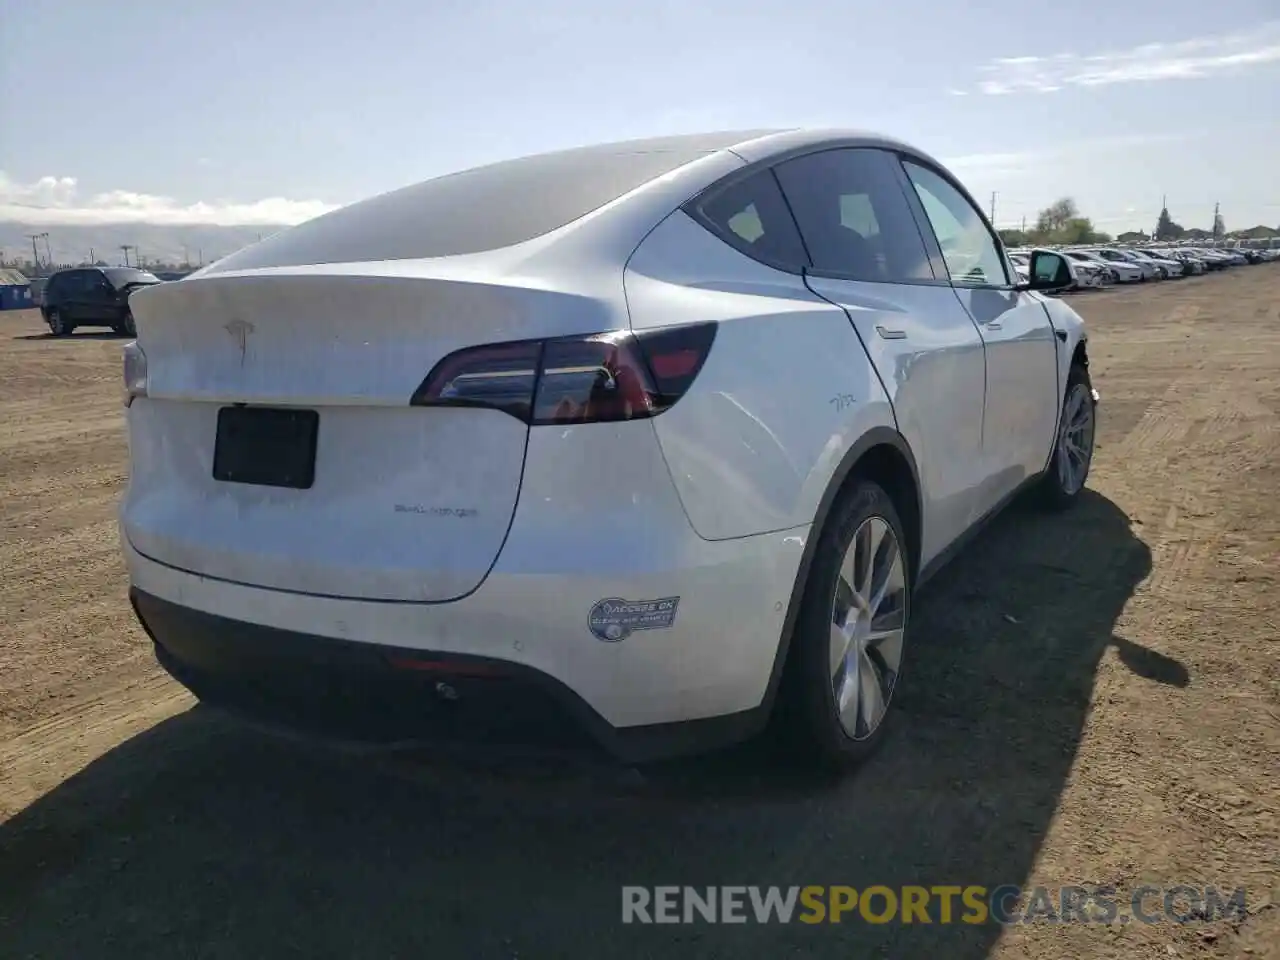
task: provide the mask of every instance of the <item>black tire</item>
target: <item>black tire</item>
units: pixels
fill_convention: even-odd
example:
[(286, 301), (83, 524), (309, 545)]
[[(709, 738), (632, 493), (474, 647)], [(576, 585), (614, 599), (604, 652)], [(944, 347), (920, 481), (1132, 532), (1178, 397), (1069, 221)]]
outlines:
[[(838, 714), (832, 680), (831, 654), (832, 616), (838, 572), (857, 530), (867, 521), (879, 518), (891, 529), (901, 550), (909, 550), (903, 526), (891, 499), (879, 485), (866, 479), (854, 479), (836, 503), (821, 533), (802, 598), (782, 689), (781, 720), (796, 747), (819, 767), (834, 773), (847, 773), (868, 759), (881, 746), (893, 716), (893, 696), (899, 685), (904, 659), (900, 656), (882, 719), (864, 738), (856, 739), (846, 732)], [(904, 588), (901, 597), (902, 649), (908, 644), (913, 580), (909, 554), (902, 554)]]
[[(1041, 500), (1047, 508), (1059, 510), (1069, 507), (1079, 499), (1085, 489), (1094, 451), (1096, 432), (1096, 406), (1088, 368), (1079, 364), (1072, 364), (1064, 394), (1063, 407), (1048, 468), (1040, 484)], [(1073, 411), (1073, 397), (1078, 397), (1088, 408), (1087, 452), (1082, 477), (1069, 477), (1062, 467), (1061, 460), (1065, 455), (1064, 444), (1068, 426), (1067, 420)]]
[(46, 317), (51, 333), (55, 337), (61, 337), (70, 336), (75, 328), (67, 322), (59, 309), (55, 307), (48, 309)]
[(130, 310), (120, 321), (112, 325), (112, 329), (116, 334), (124, 336), (136, 336), (136, 329), (133, 316)]

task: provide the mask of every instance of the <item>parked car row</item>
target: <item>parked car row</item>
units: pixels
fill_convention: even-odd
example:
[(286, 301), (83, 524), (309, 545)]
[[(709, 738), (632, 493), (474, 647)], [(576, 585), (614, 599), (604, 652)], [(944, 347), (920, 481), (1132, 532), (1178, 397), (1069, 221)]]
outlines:
[[(1280, 250), (1235, 248), (1225, 249), (1172, 246), (1118, 247), (1114, 246), (1075, 246), (1057, 249), (1069, 259), (1073, 277), (1072, 290), (1092, 289), (1111, 285), (1173, 279), (1241, 265), (1261, 263), (1280, 259)], [(1015, 269), (1024, 280), (1028, 278), (1031, 249), (1015, 249), (1008, 253)]]

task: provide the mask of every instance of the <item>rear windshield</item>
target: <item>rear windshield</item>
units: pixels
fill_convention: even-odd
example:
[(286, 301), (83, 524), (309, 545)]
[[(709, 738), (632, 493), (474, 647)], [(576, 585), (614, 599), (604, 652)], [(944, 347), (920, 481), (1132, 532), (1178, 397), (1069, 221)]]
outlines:
[(708, 154), (746, 139), (739, 134), (680, 137), (595, 146), (516, 159), (443, 176), (356, 203), (272, 236), (218, 262), (216, 271), (321, 263), (422, 258), (473, 253), (510, 246), (546, 234), (585, 215), (645, 183)]
[(105, 269), (104, 273), (113, 286), (119, 289), (131, 284), (152, 284), (161, 283), (160, 279), (150, 272), (133, 269)]

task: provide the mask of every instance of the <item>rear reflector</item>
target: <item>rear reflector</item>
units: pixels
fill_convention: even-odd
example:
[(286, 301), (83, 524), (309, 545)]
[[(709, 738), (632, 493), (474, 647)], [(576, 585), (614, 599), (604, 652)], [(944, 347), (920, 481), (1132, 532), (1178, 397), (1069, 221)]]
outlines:
[(443, 661), (402, 657), (392, 657), (388, 659), (392, 667), (402, 670), (436, 674), (444, 676), (465, 677), (503, 676), (507, 673), (498, 666), (479, 662), (453, 661)]
[(491, 345), (465, 349), (446, 356), (433, 369), (410, 399), (413, 406), (466, 406), (500, 409), (531, 425), (568, 424), (632, 420), (654, 416), (673, 406), (693, 383), (713, 344), (717, 325), (708, 323), (642, 332), (638, 335), (625, 332)]

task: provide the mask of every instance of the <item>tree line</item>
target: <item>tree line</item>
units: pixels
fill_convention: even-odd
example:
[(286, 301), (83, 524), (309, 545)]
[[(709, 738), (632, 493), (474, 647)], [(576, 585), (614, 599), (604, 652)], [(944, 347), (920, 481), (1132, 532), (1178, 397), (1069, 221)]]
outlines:
[[(1012, 229), (998, 231), (1004, 243), (1009, 247), (1102, 243), (1111, 242), (1112, 236), (1096, 229), (1089, 218), (1082, 216), (1073, 197), (1063, 197), (1039, 212), (1034, 227), (1025, 231)], [(1216, 212), (1212, 229), (1185, 228), (1173, 220), (1167, 208), (1163, 206), (1153, 233), (1133, 231), (1120, 234), (1116, 239), (1122, 242), (1223, 239), (1266, 239), (1280, 236), (1280, 230), (1260, 225), (1248, 229), (1228, 233), (1222, 215)]]

